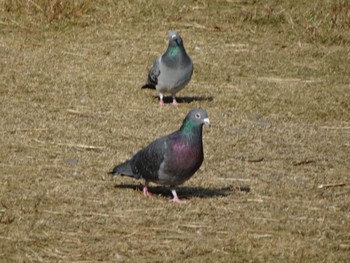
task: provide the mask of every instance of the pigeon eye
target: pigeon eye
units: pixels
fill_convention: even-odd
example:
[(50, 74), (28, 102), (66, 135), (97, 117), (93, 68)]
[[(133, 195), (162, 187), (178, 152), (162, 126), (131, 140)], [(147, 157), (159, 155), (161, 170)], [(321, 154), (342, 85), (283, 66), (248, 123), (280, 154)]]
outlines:
[(196, 119), (200, 119), (201, 116), (200, 113), (196, 113), (195, 116)]

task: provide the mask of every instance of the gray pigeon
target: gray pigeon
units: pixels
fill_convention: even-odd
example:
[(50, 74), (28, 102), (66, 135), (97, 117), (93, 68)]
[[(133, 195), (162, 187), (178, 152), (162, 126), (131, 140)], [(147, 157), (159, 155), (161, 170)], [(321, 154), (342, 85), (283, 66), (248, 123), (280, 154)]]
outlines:
[(164, 136), (154, 141), (146, 147), (137, 152), (131, 159), (115, 167), (110, 174), (128, 176), (138, 179), (145, 179), (145, 184), (142, 190), (147, 197), (151, 195), (147, 188), (150, 182), (163, 185), (169, 185), (173, 196), (172, 202), (179, 203), (183, 202), (178, 197), (174, 187), (181, 184), (191, 178), (194, 173), (199, 169), (203, 161), (202, 128), (203, 124), (210, 125), (208, 116), (205, 110), (198, 108), (190, 111), (184, 120), (180, 129), (166, 136)]
[(147, 82), (142, 88), (147, 88), (156, 89), (159, 94), (160, 99), (159, 104), (162, 105), (164, 104), (163, 99), (163, 93), (171, 93), (173, 100), (173, 104), (176, 105), (178, 104), (175, 97), (177, 92), (178, 92), (186, 86), (191, 79), (193, 71), (193, 64), (191, 59), (186, 52), (183, 43), (182, 39), (179, 34), (175, 31), (171, 31), (168, 36), (169, 40), (168, 48), (164, 54), (156, 59), (152, 67), (149, 72)]

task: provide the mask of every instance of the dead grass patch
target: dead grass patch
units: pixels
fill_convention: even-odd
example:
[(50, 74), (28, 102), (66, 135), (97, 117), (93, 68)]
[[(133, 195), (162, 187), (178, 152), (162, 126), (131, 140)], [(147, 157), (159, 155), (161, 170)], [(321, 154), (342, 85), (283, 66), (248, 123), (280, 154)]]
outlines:
[[(346, 1), (278, 1), (131, 1), (3, 1), (0, 5), (1, 14), (0, 73), (0, 257), (8, 261), (42, 262), (61, 261), (184, 262), (290, 262), (346, 262), (349, 254), (350, 165), (349, 52), (349, 7)], [(180, 196), (190, 201), (181, 207), (168, 203), (170, 194), (167, 188), (154, 186), (155, 198), (145, 199), (136, 182), (127, 178), (109, 178), (106, 173), (117, 163), (129, 158), (132, 153), (156, 138), (178, 128), (186, 113), (195, 106), (207, 109), (213, 127), (204, 130), (205, 162), (195, 176), (177, 191)], [(178, 107), (158, 107), (154, 91), (140, 90), (153, 59), (165, 50), (167, 30), (175, 28), (182, 34), (187, 49), (195, 64), (194, 76), (188, 87), (179, 93), (182, 104)], [(54, 3), (63, 3), (58, 16), (52, 10)]]

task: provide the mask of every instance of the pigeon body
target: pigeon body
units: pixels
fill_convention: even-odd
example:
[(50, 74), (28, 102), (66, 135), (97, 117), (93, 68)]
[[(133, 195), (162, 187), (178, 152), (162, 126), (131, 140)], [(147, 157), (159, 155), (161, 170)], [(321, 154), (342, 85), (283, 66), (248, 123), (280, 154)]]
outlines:
[(193, 71), (193, 64), (191, 59), (186, 52), (183, 43), (181, 36), (175, 31), (171, 31), (168, 36), (169, 40), (168, 48), (164, 54), (156, 59), (154, 63), (149, 72), (147, 82), (142, 88), (155, 88), (159, 94), (160, 100), (159, 104), (164, 105), (163, 99), (164, 93), (171, 93), (173, 100), (173, 104), (177, 105), (176, 97), (176, 93), (185, 87), (191, 79)]
[(117, 166), (112, 170), (111, 174), (118, 174), (132, 177), (136, 179), (145, 179), (145, 185), (143, 190), (145, 195), (150, 196), (147, 186), (151, 182), (162, 185), (170, 185), (173, 196), (172, 202), (181, 202), (178, 197), (175, 190), (175, 186), (182, 184), (186, 181), (191, 178), (194, 173), (199, 169), (203, 161), (202, 128), (203, 124), (209, 124), (208, 116), (205, 110), (201, 109), (194, 109), (187, 114), (180, 129), (166, 136), (164, 136), (154, 141), (138, 152), (129, 160)]

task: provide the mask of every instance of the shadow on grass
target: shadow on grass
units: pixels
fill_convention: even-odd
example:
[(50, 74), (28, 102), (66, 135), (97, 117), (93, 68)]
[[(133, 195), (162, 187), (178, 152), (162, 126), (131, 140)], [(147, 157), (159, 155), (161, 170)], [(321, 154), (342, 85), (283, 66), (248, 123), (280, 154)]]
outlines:
[[(183, 97), (176, 97), (177, 102), (181, 104), (183, 103), (187, 103), (187, 104), (191, 103), (195, 101), (206, 101), (210, 102), (214, 100), (214, 97), (210, 96), (187, 96)], [(173, 102), (173, 98), (171, 96), (167, 96), (163, 98), (164, 103), (166, 104), (170, 104)], [(155, 98), (160, 98), (157, 96), (155, 96)]]
[[(234, 190), (244, 191), (245, 192), (249, 192), (250, 190), (238, 188), (239, 187), (233, 188), (231, 187), (215, 188), (191, 187), (181, 186), (176, 188), (176, 191), (180, 198), (188, 199), (192, 197), (208, 198), (217, 197), (222, 197), (230, 195)], [(149, 186), (148, 188), (151, 193), (155, 195), (159, 195), (167, 197), (172, 197), (172, 195), (169, 187), (161, 186)], [(142, 192), (143, 188), (142, 184), (137, 185), (135, 184), (121, 184), (119, 185), (115, 185), (115, 188), (124, 189), (130, 189), (137, 190)]]

